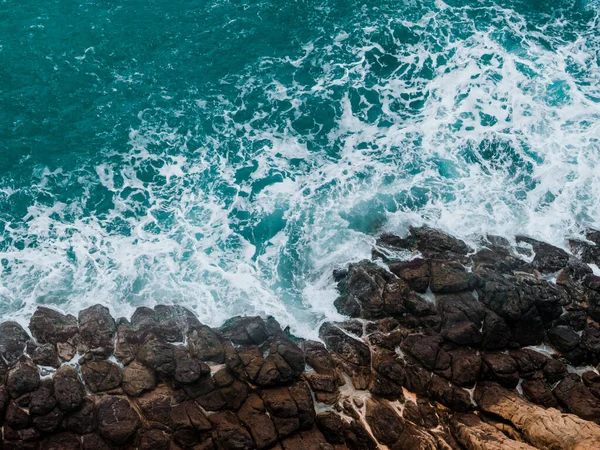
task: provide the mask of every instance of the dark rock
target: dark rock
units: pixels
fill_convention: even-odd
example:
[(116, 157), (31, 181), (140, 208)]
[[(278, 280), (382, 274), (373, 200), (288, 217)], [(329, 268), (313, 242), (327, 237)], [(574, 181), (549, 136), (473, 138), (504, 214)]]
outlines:
[(551, 359), (544, 365), (543, 372), (544, 376), (546, 380), (550, 383), (554, 383), (562, 379), (566, 375), (567, 371), (565, 364), (561, 361), (557, 359)]
[(121, 385), (122, 379), (122, 375), (120, 367), (116, 364), (107, 360), (101, 359), (103, 360), (93, 360), (85, 362), (81, 367), (82, 376), (89, 389), (93, 392), (98, 392), (110, 390), (116, 388)]
[(139, 447), (140, 450), (169, 450), (171, 445), (171, 438), (169, 434), (162, 430), (154, 429), (145, 429), (140, 432)]
[(17, 323), (9, 321), (0, 324), (0, 355), (9, 367), (15, 364), (22, 355), (26, 345), (30, 338), (26, 331)]
[(216, 431), (217, 444), (224, 450), (247, 450), (255, 448), (255, 446), (250, 435), (240, 423), (234, 413), (228, 411), (212, 414), (209, 418)]
[(44, 433), (52, 433), (56, 431), (59, 427), (64, 417), (64, 413), (57, 407), (51, 411), (43, 415), (38, 416), (34, 416), (32, 420), (34, 426), (40, 431)]
[(52, 380), (46, 379), (42, 380), (37, 390), (33, 391), (30, 396), (29, 409), (31, 414), (38, 415), (43, 415), (48, 413), (54, 409), (56, 405), (56, 400), (54, 396), (54, 386)]
[(188, 347), (192, 356), (194, 356), (203, 361), (212, 361), (218, 363), (223, 363), (225, 360), (225, 351), (220, 338), (213, 330), (206, 326), (201, 326), (200, 328), (189, 330), (187, 337)]
[(81, 444), (79, 438), (72, 433), (67, 432), (63, 432), (55, 435), (44, 438), (40, 446), (40, 450), (78, 450), (81, 448)]
[(600, 422), (600, 400), (593, 395), (593, 394), (577, 374), (568, 374), (562, 380), (554, 389), (554, 393), (559, 402), (567, 408), (571, 412), (586, 420)]
[(112, 354), (114, 345), (114, 338), (116, 329), (115, 322), (107, 307), (100, 305), (95, 305), (83, 310), (79, 314), (79, 326), (81, 343), (86, 349), (99, 351), (105, 354)]
[(153, 372), (148, 368), (142, 364), (136, 361), (135, 361), (124, 368), (122, 382), (122, 387), (125, 393), (132, 396), (140, 396), (143, 392), (154, 389), (156, 385), (156, 378)]
[(214, 374), (213, 381), (218, 388), (229, 409), (238, 410), (247, 397), (248, 395), (248, 385), (234, 377), (230, 371), (226, 368), (222, 368)]
[(351, 337), (334, 324), (330, 323), (324, 323), (321, 327), (319, 331), (320, 336), (323, 340), (329, 350), (335, 353), (345, 360), (358, 366), (370, 366), (370, 351), (368, 347), (365, 343)]
[(568, 352), (574, 349), (578, 344), (580, 340), (579, 334), (578, 334), (571, 328), (567, 326), (562, 325), (551, 328), (548, 332), (547, 335), (550, 342), (558, 351), (563, 352)]
[(517, 242), (525, 242), (532, 245), (535, 255), (532, 265), (533, 267), (542, 272), (555, 272), (563, 268), (567, 265), (569, 258), (569, 254), (563, 250), (546, 243), (530, 238), (523, 236), (517, 236), (516, 238)]
[(187, 401), (177, 405), (172, 409), (171, 416), (171, 426), (174, 431), (173, 436), (175, 441), (180, 445), (186, 448), (193, 447), (202, 443), (210, 443), (210, 433), (212, 426), (207, 417), (196, 403), (192, 401)]
[(137, 355), (137, 359), (143, 364), (154, 371), (160, 379), (168, 379), (172, 378), (175, 372), (175, 349), (173, 345), (166, 343), (160, 341), (154, 337), (149, 337), (139, 349)]
[(345, 441), (349, 449), (354, 450), (374, 450), (378, 448), (377, 444), (361, 423), (356, 420), (353, 420), (348, 427), (345, 428)]
[(432, 370), (435, 368), (440, 345), (442, 344), (442, 338), (438, 335), (430, 335), (414, 334), (407, 337), (402, 344), (402, 350), (407, 352), (415, 358), (426, 368)]
[(274, 423), (280, 438), (283, 438), (297, 431), (300, 427), (299, 411), (296, 403), (286, 387), (267, 389), (263, 391), (261, 395), (267, 409)]
[(31, 421), (30, 415), (23, 409), (17, 405), (14, 401), (10, 401), (7, 407), (5, 415), (5, 421), (11, 428), (16, 429), (22, 429), (26, 428), (30, 425)]
[(105, 396), (99, 398), (96, 403), (96, 415), (98, 422), (98, 428), (101, 435), (110, 442), (121, 445), (127, 442), (135, 433), (140, 425), (140, 419), (138, 415), (131, 406), (127, 398), (120, 396)]
[(404, 428), (404, 421), (388, 406), (382, 402), (371, 399), (367, 403), (366, 416), (366, 420), (370, 427), (376, 439), (383, 445), (392, 445), (399, 439), (400, 435)]
[(168, 386), (162, 385), (138, 398), (135, 401), (143, 418), (148, 422), (155, 422), (166, 426), (170, 425), (171, 419), (171, 410), (178, 402), (175, 396), (175, 392)]
[(7, 385), (8, 391), (13, 398), (17, 398), (26, 393), (31, 392), (37, 389), (40, 383), (40, 374), (38, 368), (30, 361), (26, 360), (24, 361), (19, 361), (15, 367), (8, 372)]
[(196, 358), (190, 355), (186, 348), (176, 347), (174, 352), (175, 368), (174, 377), (175, 381), (184, 384), (188, 384), (196, 382), (201, 376), (209, 374), (210, 370), (209, 366)]
[(333, 447), (329, 445), (319, 430), (315, 429), (312, 429), (307, 431), (301, 431), (292, 436), (282, 440), (282, 444), (283, 450), (303, 450), (310, 449), (333, 450)]
[(517, 364), (517, 368), (519, 373), (522, 378), (531, 378), (541, 371), (546, 365), (550, 361), (549, 357), (542, 354), (531, 349), (524, 348), (524, 349), (510, 351), (510, 356), (514, 359)]
[(345, 440), (344, 436), (347, 425), (339, 415), (331, 411), (328, 411), (317, 414), (316, 419), (316, 423), (318, 428), (329, 443), (339, 445), (344, 444)]
[(263, 319), (259, 317), (239, 317), (239, 316), (228, 320), (219, 330), (223, 336), (231, 340), (234, 344), (243, 345), (261, 345), (269, 337), (266, 325)]
[(489, 379), (495, 380), (502, 385), (509, 388), (513, 388), (516, 387), (519, 381), (519, 375), (516, 361), (509, 355), (501, 353), (488, 353), (483, 355), (484, 369), (484, 375)]
[(85, 389), (79, 378), (77, 371), (73, 366), (63, 366), (57, 370), (53, 378), (54, 382), (54, 392), (59, 408), (64, 411), (74, 411), (82, 402), (85, 395)]
[(382, 294), (383, 304), (383, 311), (384, 315), (388, 315), (393, 317), (402, 315), (408, 310), (406, 303), (410, 296), (415, 296), (406, 282), (400, 279), (389, 281), (385, 286)]
[(600, 327), (595, 323), (591, 322), (586, 324), (581, 337), (581, 343), (583, 347), (598, 358), (600, 357)]
[(224, 400), (216, 386), (213, 379), (210, 375), (202, 377), (194, 383), (183, 386), (184, 391), (200, 405), (205, 409), (209, 411), (217, 411), (223, 409), (226, 405)]
[(278, 439), (277, 431), (273, 422), (267, 413), (264, 403), (260, 397), (253, 393), (246, 400), (240, 408), (238, 412), (238, 417), (250, 432), (258, 449), (266, 448), (274, 444)]
[(461, 292), (468, 290), (473, 290), (477, 282), (476, 277), (472, 273), (467, 271), (460, 263), (456, 263), (444, 261), (431, 261), (431, 279), (430, 286), (433, 293), (445, 294)]
[(94, 404), (94, 402), (90, 397), (86, 397), (78, 409), (66, 415), (63, 421), (64, 428), (77, 434), (85, 434), (94, 432), (97, 428)]
[(484, 349), (491, 350), (497, 350), (507, 348), (512, 340), (512, 334), (510, 329), (505, 320), (497, 314), (490, 310), (486, 310), (486, 314), (484, 320), (482, 332), (482, 338), (481, 345)]
[(450, 256), (455, 255), (465, 255), (472, 250), (462, 241), (437, 230), (424, 226), (422, 227), (411, 227), (409, 239), (412, 238), (416, 243), (416, 248), (422, 253), (427, 256), (446, 255)]
[(534, 379), (524, 380), (521, 386), (524, 394), (529, 400), (546, 408), (552, 407), (556, 407), (557, 402), (548, 383), (539, 378), (532, 378)]
[(53, 344), (47, 343), (36, 347), (31, 354), (32, 359), (34, 363), (43, 366), (55, 367), (59, 367), (60, 364), (58, 359), (58, 355), (55, 347)]
[(482, 365), (481, 356), (475, 352), (469, 349), (457, 349), (449, 352), (451, 359), (451, 381), (460, 386), (471, 387), (478, 381)]
[(587, 288), (597, 292), (600, 292), (600, 276), (596, 276), (596, 275), (592, 274), (588, 275), (584, 278), (583, 283)]
[(315, 418), (315, 412), (312, 395), (309, 386), (303, 381), (299, 381), (288, 387), (289, 392), (296, 404), (298, 411), (298, 416), (300, 423), (300, 429), (306, 429), (310, 428), (313, 426)]
[(389, 268), (391, 272), (408, 283), (413, 290), (420, 293), (425, 293), (429, 286), (431, 274), (429, 263), (421, 258), (417, 258), (406, 262), (400, 262), (389, 264)]
[(476, 345), (480, 343), (482, 338), (481, 330), (483, 329), (483, 323), (485, 316), (485, 310), (470, 292), (461, 294), (447, 295), (440, 295), (437, 297), (438, 309), (442, 318), (442, 326), (441, 333), (444, 338), (456, 344), (463, 345)]
[(78, 333), (77, 319), (71, 315), (65, 315), (55, 310), (43, 306), (39, 306), (31, 318), (29, 328), (32, 334), (39, 343), (45, 343), (56, 344), (60, 342), (66, 342)]
[(471, 401), (470, 394), (465, 390), (454, 385), (450, 382), (434, 374), (431, 380), (431, 384), (429, 390), (429, 394), (431, 398), (448, 407), (453, 411), (465, 412), (471, 409)]
[(362, 262), (355, 264), (349, 264), (346, 277), (337, 285), (341, 295), (334, 303), (338, 311), (351, 317), (378, 318), (384, 316), (384, 302), (383, 295), (386, 282), (386, 278), (390, 278), (381, 267), (369, 262)]
[(431, 382), (432, 373), (425, 369), (420, 365), (413, 362), (407, 362), (405, 369), (405, 386), (409, 391), (419, 395), (427, 395)]
[(113, 450), (114, 446), (108, 444), (99, 434), (95, 433), (91, 433), (83, 436), (82, 441), (82, 446), (83, 450)]

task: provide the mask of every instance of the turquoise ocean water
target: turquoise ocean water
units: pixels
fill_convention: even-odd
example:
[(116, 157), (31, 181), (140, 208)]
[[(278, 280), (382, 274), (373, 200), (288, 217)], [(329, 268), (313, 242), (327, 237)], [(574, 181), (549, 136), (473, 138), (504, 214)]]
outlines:
[(190, 307), (208, 324), (217, 325), (233, 314), (271, 314), (302, 335), (313, 336), (320, 320), (334, 318), (332, 269), (368, 256), (376, 233), (384, 231), (403, 233), (410, 224), (428, 223), (468, 239), (480, 233), (526, 233), (558, 244), (600, 221), (600, 6), (594, 2), (555, 0), (410, 0), (406, 1), (302, 0), (244, 2), (220, 0), (48, 0), (0, 0), (0, 315), (25, 319), (39, 303), (73, 311), (100, 301), (116, 315), (127, 315), (137, 305), (175, 302)]

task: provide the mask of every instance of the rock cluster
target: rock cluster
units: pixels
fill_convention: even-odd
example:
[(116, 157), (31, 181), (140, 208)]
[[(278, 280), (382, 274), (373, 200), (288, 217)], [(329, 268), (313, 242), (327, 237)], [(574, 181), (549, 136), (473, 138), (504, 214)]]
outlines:
[(393, 449), (550, 449), (579, 450), (600, 448), (600, 376), (595, 368), (600, 362), (600, 281), (589, 265), (600, 264), (600, 232), (590, 232), (586, 241), (571, 241), (571, 253), (526, 237), (517, 237), (515, 247), (500, 237), (487, 236), (475, 251), (462, 241), (427, 227), (412, 229), (408, 237), (380, 236), (371, 259), (335, 272), (340, 294), (335, 307), (349, 318), (343, 322), (326, 322), (320, 327), (320, 342), (291, 337), (273, 318), (235, 317), (217, 329), (201, 324), (191, 312), (177, 305), (137, 309), (130, 319), (114, 319), (106, 308), (98, 304), (73, 316), (40, 306), (31, 318), (28, 332), (15, 322), (0, 323), (0, 413), (3, 449), (213, 449), (349, 450)]

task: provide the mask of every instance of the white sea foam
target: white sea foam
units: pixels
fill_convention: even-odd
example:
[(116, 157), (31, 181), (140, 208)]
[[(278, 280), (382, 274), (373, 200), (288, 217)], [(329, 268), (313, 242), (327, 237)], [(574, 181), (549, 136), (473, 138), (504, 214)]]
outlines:
[[(220, 96), (174, 103), (171, 110), (153, 109), (139, 112), (140, 125), (131, 131), (126, 155), (110, 148), (87, 175), (42, 171), (38, 187), (68, 185), (76, 175), (85, 193), (70, 205), (57, 200), (52, 206), (41, 202), (29, 208), (21, 225), (4, 233), (27, 246), (12, 245), (0, 253), (5, 269), (0, 282), (0, 296), (7, 311), (21, 319), (32, 313), (36, 304), (47, 303), (72, 311), (99, 302), (110, 306), (115, 315), (129, 315), (136, 306), (175, 302), (190, 307), (209, 325), (218, 325), (233, 314), (271, 314), (302, 336), (316, 337), (319, 321), (339, 317), (332, 306), (336, 295), (331, 269), (368, 257), (378, 231), (404, 233), (409, 225), (427, 223), (467, 239), (485, 232), (509, 237), (521, 232), (560, 245), (589, 226), (599, 226), (600, 196), (600, 78), (597, 18), (574, 39), (561, 38), (561, 28), (569, 25), (559, 18), (542, 28), (532, 27), (519, 13), (493, 5), (479, 10), (494, 19), (495, 27), (479, 28), (471, 17), (472, 9), (452, 7), (438, 0), (438, 8), (416, 19), (381, 17), (379, 21), (337, 31), (330, 39), (307, 43), (293, 58), (266, 58), (243, 75), (224, 79), (240, 92), (236, 101)], [(90, 216), (88, 202), (96, 185), (101, 185), (114, 204), (100, 214)], [(212, 129), (169, 127), (169, 118), (185, 116), (212, 117)], [(317, 74), (308, 82), (280, 78), (269, 67)], [(155, 171), (153, 181), (144, 180), (143, 170)], [(0, 188), (0, 195), (13, 196), (10, 186)]]

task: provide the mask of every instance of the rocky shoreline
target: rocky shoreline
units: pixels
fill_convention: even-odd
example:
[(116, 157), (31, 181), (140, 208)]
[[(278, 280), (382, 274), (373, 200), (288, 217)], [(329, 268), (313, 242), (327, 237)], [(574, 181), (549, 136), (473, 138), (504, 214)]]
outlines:
[(589, 265), (600, 265), (600, 232), (589, 231), (586, 241), (571, 241), (571, 253), (526, 237), (516, 237), (516, 246), (499, 237), (483, 237), (479, 250), (438, 231), (425, 227), (412, 229), (408, 237), (380, 236), (371, 258), (334, 273), (340, 293), (335, 305), (349, 320), (324, 323), (320, 330), (321, 343), (290, 337), (273, 318), (235, 317), (219, 328), (205, 327), (189, 310), (176, 306), (139, 307), (130, 319), (114, 319), (101, 304), (79, 312), (77, 317), (40, 306), (32, 317), (28, 331), (13, 321), (0, 324), (0, 410), (3, 449), (171, 449), (246, 449), (321, 450), (512, 449), (546, 449), (575, 450), (600, 449), (600, 376), (595, 368), (600, 361), (600, 280)]

